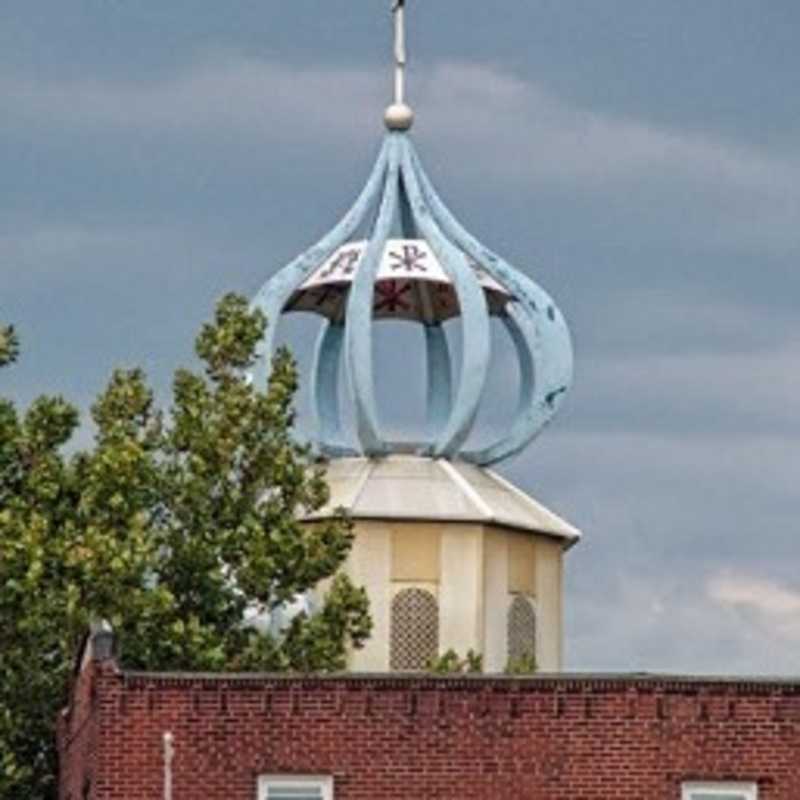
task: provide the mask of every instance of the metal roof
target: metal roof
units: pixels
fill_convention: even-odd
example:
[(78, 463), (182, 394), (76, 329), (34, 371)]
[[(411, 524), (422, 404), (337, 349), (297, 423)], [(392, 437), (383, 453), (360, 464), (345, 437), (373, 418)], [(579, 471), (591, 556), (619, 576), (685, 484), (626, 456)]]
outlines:
[(580, 531), (492, 471), (464, 462), (405, 455), (394, 455), (383, 458), (345, 458), (332, 460), (326, 467), (326, 479), (331, 491), (330, 500), (326, 507), (307, 519), (323, 518), (341, 506), (355, 519), (368, 519), (463, 522), (497, 525), (523, 531), (541, 533), (564, 540), (570, 546), (580, 539)]

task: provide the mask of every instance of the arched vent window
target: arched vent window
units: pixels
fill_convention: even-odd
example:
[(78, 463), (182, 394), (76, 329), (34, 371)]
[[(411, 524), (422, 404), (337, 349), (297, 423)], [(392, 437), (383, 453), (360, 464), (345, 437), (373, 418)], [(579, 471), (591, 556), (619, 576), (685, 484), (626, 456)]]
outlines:
[(526, 597), (522, 595), (516, 595), (509, 609), (507, 623), (508, 657), (510, 664), (519, 664), (536, 659), (536, 613), (532, 602)]
[(405, 671), (422, 670), (427, 669), (431, 661), (437, 657), (439, 646), (439, 611), (437, 601), (431, 592), (417, 588), (410, 588), (401, 591), (393, 599), (391, 609), (390, 662), (391, 670)]

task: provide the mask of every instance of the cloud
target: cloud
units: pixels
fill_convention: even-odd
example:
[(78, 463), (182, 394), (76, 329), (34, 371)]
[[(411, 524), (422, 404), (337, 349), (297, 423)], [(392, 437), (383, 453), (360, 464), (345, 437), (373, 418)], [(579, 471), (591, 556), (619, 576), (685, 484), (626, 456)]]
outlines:
[(800, 341), (775, 342), (773, 349), (708, 353), (701, 351), (679, 351), (674, 354), (641, 352), (625, 356), (596, 356), (581, 363), (574, 401), (583, 405), (580, 426), (590, 430), (681, 432), (695, 437), (721, 433), (735, 437), (744, 434), (800, 435), (800, 412), (792, 399), (800, 393)]
[(751, 557), (754, 551), (771, 558), (787, 558), (796, 547), (794, 518), (798, 480), (798, 439), (781, 433), (722, 435), (694, 430), (652, 430), (628, 431), (611, 429), (587, 431), (577, 429), (573, 418), (562, 419), (517, 460), (502, 466), (504, 472), (532, 492), (554, 497), (560, 513), (572, 508), (583, 509), (587, 517), (574, 521), (591, 536), (610, 542), (629, 533), (673, 556), (692, 558), (699, 553), (712, 553), (735, 543), (742, 557)]
[[(419, 121), (416, 131), (430, 164), (447, 159), (449, 175), (479, 188), (488, 198), (518, 192), (517, 204), (569, 192), (574, 209), (589, 205), (585, 227), (602, 226), (596, 233), (607, 243), (609, 230), (631, 229), (631, 236), (666, 245), (698, 243), (721, 252), (797, 253), (800, 221), (800, 153), (777, 155), (707, 133), (683, 130), (576, 105), (557, 96), (544, 85), (523, 80), (491, 64), (453, 63), (436, 64), (414, 86)], [(46, 136), (46, 152), (61, 135), (75, 153), (90, 147), (114, 178), (105, 191), (116, 191), (126, 161), (138, 176), (155, 180), (147, 165), (185, 184), (205, 180), (212, 164), (223, 162), (227, 175), (273, 174), (297, 162), (297, 183), (305, 185), (312, 174), (322, 181), (338, 176), (343, 154), (373, 153), (381, 131), (380, 114), (386, 100), (385, 75), (369, 69), (310, 66), (298, 68), (229, 52), (215, 52), (194, 63), (147, 81), (35, 79), (11, 74), (0, 75), (0, 102), (4, 109), (6, 136), (18, 136), (21, 152), (30, 152), (29, 140)], [(170, 196), (168, 186), (158, 186), (159, 194)], [(137, 143), (120, 150), (123, 140)]]
[(750, 624), (765, 630), (772, 635), (785, 639), (800, 642), (800, 590), (787, 587), (774, 581), (728, 572), (724, 572), (713, 577), (708, 581), (706, 589), (708, 597), (720, 607), (741, 611), (751, 614)]
[(571, 668), (625, 670), (640, 669), (688, 672), (789, 673), (798, 669), (798, 650), (794, 633), (800, 615), (788, 613), (769, 618), (750, 608), (719, 603), (708, 590), (715, 577), (763, 575), (776, 586), (795, 592), (796, 553), (797, 440), (779, 433), (770, 436), (741, 433), (721, 436), (695, 431), (576, 431), (575, 418), (562, 419), (518, 460), (500, 467), (515, 483), (581, 528), (585, 536), (566, 558), (568, 663)]
[[(787, 193), (797, 202), (800, 158), (779, 158), (712, 136), (661, 127), (645, 121), (583, 108), (564, 101), (543, 86), (523, 80), (492, 65), (453, 62), (435, 65), (417, 87), (420, 135), (435, 141), (445, 153), (455, 146), (474, 155), (475, 161), (460, 166), (500, 172), (507, 179), (528, 180), (534, 175), (597, 184), (656, 173), (674, 178), (676, 170), (681, 177), (759, 193), (765, 198)], [(146, 82), (85, 80), (59, 82), (7, 76), (0, 79), (0, 97), (7, 112), (29, 120), (44, 119), (82, 129), (157, 130), (186, 135), (192, 132), (225, 131), (267, 143), (299, 136), (344, 147), (373, 139), (386, 98), (384, 74), (367, 69), (295, 68), (230, 53), (215, 53), (181, 71)], [(496, 159), (499, 145), (513, 157)]]
[[(797, 643), (800, 632), (796, 617), (749, 619), (738, 610), (720, 605), (706, 594), (702, 576), (692, 571), (677, 575), (662, 565), (637, 573), (620, 570), (611, 573), (611, 580), (592, 581), (590, 586), (574, 587), (569, 611), (571, 635), (568, 641), (569, 663), (582, 669), (627, 671), (640, 669), (685, 673), (748, 674), (795, 674), (798, 663)], [(599, 593), (608, 599), (598, 603)]]
[(165, 232), (133, 230), (115, 230), (108, 227), (90, 227), (74, 225), (47, 225), (14, 232), (0, 233), (0, 268), (14, 273), (15, 281), (34, 282), (41, 279), (43, 271), (50, 273), (59, 271), (62, 266), (79, 263), (102, 269), (102, 259), (112, 254), (129, 252), (132, 245), (140, 246), (146, 241), (153, 247)]
[(0, 99), (21, 121), (30, 122), (47, 119), (71, 129), (99, 131), (109, 129), (124, 133), (152, 131), (185, 137), (218, 135), (223, 132), (266, 144), (299, 136), (315, 140), (330, 138), (342, 144), (360, 133), (362, 139), (371, 132), (358, 109), (380, 109), (379, 82), (366, 70), (289, 69), (285, 66), (236, 56), (218, 55), (173, 75), (144, 82), (96, 80), (48, 81), (11, 78), (0, 79)]
[(800, 591), (794, 591), (770, 581), (725, 573), (716, 576), (709, 580), (707, 588), (709, 597), (714, 601), (724, 606), (750, 608), (769, 616), (795, 615), (800, 626)]
[[(580, 107), (566, 102), (541, 85), (525, 82), (486, 65), (448, 64), (435, 69), (419, 102), (431, 106), (421, 117), (430, 116), (430, 131), (437, 153), (458, 153), (460, 169), (477, 181), (537, 187), (537, 191), (555, 187), (574, 192), (574, 204), (586, 202), (586, 195), (599, 195), (620, 206), (612, 229), (630, 227), (651, 229), (651, 236), (669, 237), (668, 246), (696, 241), (722, 251), (742, 250), (785, 254), (798, 252), (797, 230), (800, 225), (800, 153), (776, 155), (714, 135), (660, 126), (644, 120)], [(497, 152), (508, 154), (503, 158), (494, 158)]]
[(731, 185), (770, 192), (792, 187), (792, 179), (800, 170), (800, 161), (773, 158), (748, 147), (707, 135), (660, 127), (642, 120), (577, 107), (562, 100), (540, 85), (523, 81), (499, 69), (481, 64), (441, 64), (427, 81), (422, 100), (430, 104), (440, 134), (479, 146), (496, 139), (499, 131), (512, 130), (513, 145), (523, 151), (515, 159), (490, 159), (507, 167), (512, 175), (530, 173), (569, 176), (595, 181), (629, 177), (637, 173), (679, 171), (685, 175), (701, 177)]

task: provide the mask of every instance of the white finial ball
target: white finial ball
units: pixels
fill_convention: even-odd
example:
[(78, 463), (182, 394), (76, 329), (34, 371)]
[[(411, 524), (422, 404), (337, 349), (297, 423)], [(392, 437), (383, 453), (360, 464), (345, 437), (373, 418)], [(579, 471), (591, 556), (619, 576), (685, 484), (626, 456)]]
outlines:
[(384, 120), (387, 128), (391, 131), (407, 131), (412, 127), (414, 120), (414, 113), (411, 107), (404, 103), (397, 103), (389, 106), (386, 110)]

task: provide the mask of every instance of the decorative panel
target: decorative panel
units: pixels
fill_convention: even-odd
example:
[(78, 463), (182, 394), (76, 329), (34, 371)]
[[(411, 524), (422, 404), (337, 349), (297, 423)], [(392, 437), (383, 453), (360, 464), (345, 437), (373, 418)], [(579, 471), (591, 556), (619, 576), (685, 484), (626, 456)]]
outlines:
[(417, 588), (409, 588), (401, 591), (394, 597), (391, 610), (390, 651), (390, 669), (401, 671), (418, 671), (427, 669), (432, 659), (437, 658), (439, 646), (439, 610), (437, 600), (431, 592)]
[(513, 664), (536, 657), (536, 614), (532, 601), (523, 595), (516, 595), (513, 600), (509, 609), (507, 624), (508, 655), (509, 663)]
[(440, 577), (440, 555), (441, 541), (440, 526), (422, 523), (392, 525), (392, 580), (410, 582), (438, 582)]
[(509, 565), (509, 591), (513, 593), (522, 593), (533, 596), (537, 595), (536, 579), (536, 543), (533, 536), (519, 533), (510, 533), (508, 537)]

